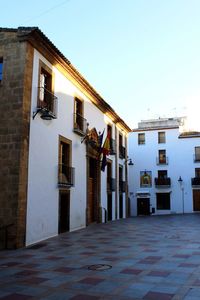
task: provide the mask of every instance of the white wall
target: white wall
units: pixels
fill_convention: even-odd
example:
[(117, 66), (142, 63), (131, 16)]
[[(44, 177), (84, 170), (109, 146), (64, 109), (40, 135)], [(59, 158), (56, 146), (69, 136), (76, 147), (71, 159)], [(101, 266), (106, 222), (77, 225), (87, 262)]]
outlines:
[[(156, 214), (179, 213), (183, 213), (183, 200), (182, 196), (184, 196), (184, 212), (189, 213), (193, 212), (193, 204), (192, 193), (191, 178), (195, 176), (195, 168), (200, 167), (199, 163), (193, 163), (194, 146), (200, 146), (200, 138), (178, 138), (179, 134), (179, 129), (159, 130), (160, 131), (165, 131), (166, 135), (166, 143), (162, 144), (158, 144), (158, 130), (136, 132), (129, 133), (129, 157), (133, 158), (134, 166), (129, 169), (129, 188), (131, 203), (131, 215), (137, 215), (137, 198), (136, 193), (139, 191), (150, 191), (150, 204), (155, 208)], [(170, 196), (171, 198), (171, 210), (157, 210), (156, 207), (156, 192), (171, 192)], [(171, 179), (171, 188), (155, 188), (154, 179), (157, 175), (157, 170), (167, 170), (168, 175)], [(152, 172), (152, 187), (144, 188), (140, 188), (140, 171), (144, 171), (144, 170)], [(165, 149), (168, 160), (168, 165), (156, 165), (156, 157), (158, 157), (158, 150)], [(145, 145), (138, 145), (138, 133), (145, 133)], [(180, 175), (183, 179), (184, 195), (182, 195), (182, 191), (178, 179)]]
[[(107, 123), (113, 124), (108, 117), (105, 118), (104, 114), (80, 91), (59, 71), (46, 60), (36, 49), (34, 52), (33, 73), (32, 96), (31, 102), (29, 160), (28, 179), (27, 219), (26, 244), (28, 245), (58, 234), (59, 190), (57, 186), (58, 177), (59, 141), (59, 135), (60, 135), (72, 141), (72, 165), (75, 169), (75, 186), (70, 189), (70, 231), (85, 227), (86, 223), (86, 206), (87, 186), (86, 179), (86, 148), (85, 143), (81, 143), (81, 137), (73, 132), (74, 96), (79, 96), (84, 102), (84, 116), (89, 124), (90, 129), (94, 127), (101, 133), (105, 127), (104, 139), (105, 139)], [(33, 121), (32, 114), (36, 109), (37, 103), (39, 64), (40, 59), (54, 72), (55, 76), (54, 94), (58, 97), (58, 118), (50, 121), (42, 120), (38, 114)], [(107, 200), (106, 179), (107, 173), (105, 169), (105, 172), (101, 172), (101, 206), (107, 208)], [(115, 166), (115, 156), (111, 155), (109, 157), (113, 162)]]

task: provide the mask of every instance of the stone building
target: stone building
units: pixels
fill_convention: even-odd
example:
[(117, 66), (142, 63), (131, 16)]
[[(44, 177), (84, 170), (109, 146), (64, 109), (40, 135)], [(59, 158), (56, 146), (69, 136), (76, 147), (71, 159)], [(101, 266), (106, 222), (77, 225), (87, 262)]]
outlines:
[[(11, 248), (27, 246), (66, 231), (72, 231), (86, 226), (94, 222), (102, 222), (126, 217), (128, 212), (127, 161), (127, 135), (131, 130), (112, 108), (95, 90), (75, 68), (71, 63), (38, 28), (19, 27), (18, 29), (0, 28), (0, 183), (1, 187), (0, 200), (0, 227), (1, 247), (5, 246)], [(102, 145), (108, 137), (110, 150), (104, 156), (103, 164), (106, 158), (107, 165), (104, 172), (102, 170), (102, 155), (99, 149), (103, 132)]]

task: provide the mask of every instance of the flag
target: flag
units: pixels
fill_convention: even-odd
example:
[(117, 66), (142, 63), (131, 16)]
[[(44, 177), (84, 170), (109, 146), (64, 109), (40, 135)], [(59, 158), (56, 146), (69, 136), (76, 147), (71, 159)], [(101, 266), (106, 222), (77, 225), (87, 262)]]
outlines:
[(103, 154), (108, 155), (110, 154), (110, 131), (109, 133), (108, 131), (107, 136), (105, 140), (102, 148), (101, 151)]
[(104, 173), (105, 169), (105, 168), (107, 164), (107, 157), (110, 153), (110, 131), (109, 133), (108, 131), (107, 136), (104, 142), (103, 146), (101, 150), (101, 152), (103, 155), (102, 163), (101, 168), (101, 169)]

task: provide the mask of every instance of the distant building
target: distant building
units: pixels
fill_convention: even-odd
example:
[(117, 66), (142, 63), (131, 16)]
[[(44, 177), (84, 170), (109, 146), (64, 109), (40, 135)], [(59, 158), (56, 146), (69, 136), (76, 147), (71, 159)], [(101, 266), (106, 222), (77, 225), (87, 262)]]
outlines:
[(186, 125), (188, 121), (184, 118), (163, 118), (159, 119), (142, 121), (138, 124), (138, 128), (133, 130), (129, 137), (129, 157), (133, 158), (134, 166), (129, 171), (129, 188), (131, 204), (131, 215), (146, 215), (153, 214), (160, 215), (164, 214), (185, 213), (200, 212), (200, 132), (187, 132)]
[[(0, 28), (0, 184), (1, 188), (0, 199), (0, 244), (9, 247), (23, 247), (51, 237), (63, 232), (76, 230), (94, 222), (103, 222), (120, 218), (125, 218), (128, 214), (127, 173), (127, 136), (130, 129), (107, 102), (102, 98), (46, 36), (37, 28), (21, 27), (17, 29)], [(107, 161), (105, 172), (101, 172), (102, 162), (102, 156), (99, 150), (101, 135), (104, 131), (103, 144), (107, 136), (110, 141), (110, 154), (105, 154), (103, 163)]]

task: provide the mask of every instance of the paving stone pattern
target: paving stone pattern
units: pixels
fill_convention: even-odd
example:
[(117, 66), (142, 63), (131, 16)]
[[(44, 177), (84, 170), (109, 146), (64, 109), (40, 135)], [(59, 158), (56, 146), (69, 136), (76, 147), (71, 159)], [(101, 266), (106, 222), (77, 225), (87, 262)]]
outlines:
[[(49, 239), (34, 246), (16, 250), (7, 250), (0, 251), (0, 299), (11, 300), (43, 299), (56, 300), (81, 300), (116, 299), (123, 300), (128, 299), (163, 300), (200, 300), (200, 214), (191, 214), (189, 215), (165, 216), (156, 216), (132, 218), (101, 224), (95, 224), (81, 230), (69, 233), (65, 233), (54, 238)], [(98, 264), (112, 266), (108, 269), (98, 269)]]

